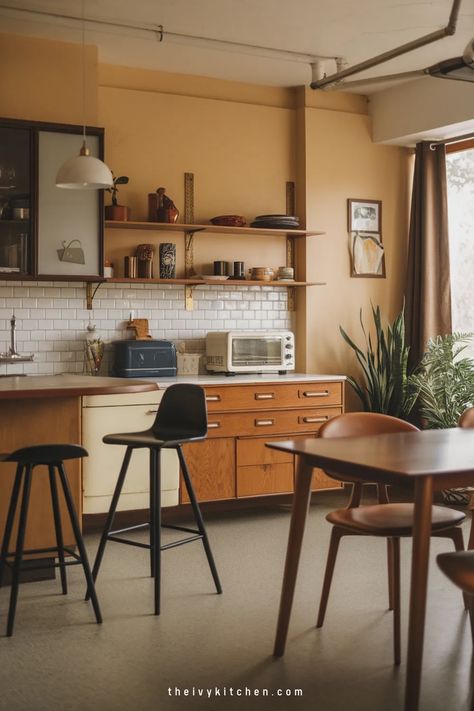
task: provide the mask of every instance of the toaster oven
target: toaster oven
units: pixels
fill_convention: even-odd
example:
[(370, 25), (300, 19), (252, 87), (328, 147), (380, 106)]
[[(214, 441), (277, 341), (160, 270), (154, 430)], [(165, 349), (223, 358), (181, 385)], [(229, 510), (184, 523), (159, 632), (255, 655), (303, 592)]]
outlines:
[(206, 366), (209, 371), (228, 373), (254, 373), (277, 372), (282, 374), (295, 369), (295, 349), (294, 334), (289, 331), (275, 331), (247, 332), (227, 331), (225, 332), (209, 332), (206, 337)]

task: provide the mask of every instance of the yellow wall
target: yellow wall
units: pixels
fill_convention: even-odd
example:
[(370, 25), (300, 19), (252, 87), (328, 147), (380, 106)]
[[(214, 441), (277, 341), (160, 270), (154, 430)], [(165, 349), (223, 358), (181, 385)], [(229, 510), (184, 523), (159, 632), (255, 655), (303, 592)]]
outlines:
[[(18, 35), (0, 34), (0, 112), (2, 117), (31, 120), (78, 124), (83, 123), (82, 80), (82, 50), (80, 45), (52, 41)], [(85, 118), (87, 124), (97, 125), (97, 48), (93, 46), (85, 46), (85, 81), (86, 87)]]
[[(131, 183), (121, 188), (118, 201), (130, 205), (134, 219), (146, 218), (146, 194), (163, 185), (182, 211), (183, 207), (183, 172), (195, 173), (195, 221), (205, 221), (216, 214), (231, 213), (251, 218), (257, 214), (285, 211), (285, 181), (297, 179), (297, 209), (309, 228), (325, 230), (326, 236), (308, 239), (306, 253), (300, 254), (308, 280), (326, 281), (328, 286), (299, 291), (297, 328), (300, 366), (311, 372), (347, 373), (355, 369), (352, 354), (337, 332), (340, 323), (357, 338), (359, 307), (368, 315), (371, 301), (392, 318), (400, 307), (404, 280), (407, 226), (407, 152), (403, 148), (374, 145), (371, 140), (371, 128), (365, 97), (248, 85), (127, 68), (97, 66), (95, 47), (87, 49), (87, 121), (106, 127), (106, 159), (116, 174), (128, 174)], [(0, 41), (2, 115), (11, 117), (80, 123), (82, 119), (80, 83), (80, 57), (79, 46), (3, 34)], [(346, 220), (346, 202), (348, 197), (383, 200), (383, 240), (386, 250), (387, 279), (351, 279)], [(245, 260), (247, 267), (284, 264), (284, 239), (278, 243), (263, 237), (225, 241), (217, 237), (196, 236), (197, 271), (206, 270), (214, 259)], [(129, 253), (127, 241), (131, 236), (114, 230), (112, 243), (121, 263), (123, 254)], [(142, 241), (164, 241), (164, 233), (158, 239), (146, 231), (139, 236)], [(169, 241), (180, 242), (175, 234)]]
[[(326, 232), (326, 236), (309, 239), (307, 253), (307, 280), (326, 281), (328, 286), (310, 288), (307, 299), (306, 322), (306, 365), (309, 372), (346, 372), (352, 370), (354, 363), (350, 349), (343, 342), (339, 333), (340, 324), (359, 342), (362, 336), (359, 321), (359, 311), (362, 306), (367, 323), (371, 318), (370, 313), (371, 303), (380, 305), (383, 313), (390, 319), (400, 310), (404, 285), (407, 231), (407, 193), (408, 151), (402, 148), (372, 144), (370, 120), (365, 114), (309, 108), (306, 113), (306, 152), (307, 162), (306, 185), (307, 218), (309, 227), (318, 227)], [(386, 270), (387, 278), (351, 278), (347, 224), (347, 198), (382, 200), (382, 238), (385, 249)]]

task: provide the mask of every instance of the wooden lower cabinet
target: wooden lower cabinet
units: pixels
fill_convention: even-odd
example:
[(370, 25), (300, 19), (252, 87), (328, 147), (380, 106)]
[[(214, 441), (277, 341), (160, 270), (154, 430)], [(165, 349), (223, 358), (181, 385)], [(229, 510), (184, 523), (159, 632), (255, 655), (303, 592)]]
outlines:
[[(198, 500), (207, 501), (251, 497), (273, 494), (291, 493), (294, 487), (295, 463), (292, 455), (267, 448), (265, 442), (316, 436), (318, 428), (327, 420), (343, 412), (343, 382), (342, 381), (256, 384), (241, 386), (226, 385), (205, 387), (209, 408), (209, 424), (208, 437), (205, 441), (185, 446), (184, 451)], [(341, 488), (344, 484), (329, 477), (321, 470), (314, 470), (312, 491)], [(188, 503), (189, 499), (181, 479), (180, 503)]]
[[(223, 438), (221, 439), (209, 439), (196, 443), (183, 446), (184, 455), (191, 475), (196, 495), (199, 501), (204, 501), (236, 498), (235, 473), (235, 438)], [(181, 476), (180, 491), (180, 503), (189, 503), (189, 499), (186, 490)]]

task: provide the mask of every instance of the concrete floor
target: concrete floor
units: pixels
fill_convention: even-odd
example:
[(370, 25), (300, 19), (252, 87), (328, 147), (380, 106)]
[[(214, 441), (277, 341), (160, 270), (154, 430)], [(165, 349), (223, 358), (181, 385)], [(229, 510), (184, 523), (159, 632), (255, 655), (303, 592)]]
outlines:
[[(0, 709), (28, 711), (135, 711), (223, 709), (316, 709), (320, 711), (400, 711), (403, 707), (405, 662), (397, 670), (392, 663), (392, 619), (387, 609), (385, 547), (384, 540), (349, 538), (342, 540), (325, 626), (318, 631), (314, 627), (330, 528), (323, 517), (328, 510), (344, 504), (343, 494), (327, 493), (320, 495), (310, 511), (286, 653), (282, 659), (273, 660), (272, 651), (290, 512), (285, 507), (207, 516), (208, 529), (224, 589), (222, 597), (215, 594), (200, 542), (164, 552), (163, 604), (160, 618), (152, 615), (152, 584), (147, 572), (148, 556), (144, 550), (109, 543), (97, 586), (105, 623), (96, 626), (89, 605), (82, 600), (84, 585), (79, 567), (69, 568), (70, 594), (61, 597), (57, 580), (23, 585), (20, 592), (14, 637), (0, 637)], [(458, 592), (433, 564), (430, 574), (421, 711), (466, 711), (470, 709), (471, 645), (468, 621)], [(410, 544), (402, 541), (403, 581), (403, 657), (405, 661)], [(3, 635), (8, 588), (0, 590), (0, 631)], [(431, 554), (450, 549), (448, 540), (434, 539)], [(97, 544), (96, 534), (85, 537), (92, 558)], [(198, 692), (217, 689), (221, 695), (204, 698)], [(285, 696), (299, 688), (303, 696)], [(260, 695), (268, 688), (269, 697)]]

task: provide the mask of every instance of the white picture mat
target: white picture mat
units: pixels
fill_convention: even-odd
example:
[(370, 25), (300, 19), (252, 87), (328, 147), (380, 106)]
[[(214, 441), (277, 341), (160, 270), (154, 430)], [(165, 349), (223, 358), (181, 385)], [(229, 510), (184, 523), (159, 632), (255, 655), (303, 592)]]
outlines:
[[(44, 275), (99, 275), (99, 190), (76, 190), (57, 188), (55, 182), (58, 169), (66, 160), (79, 154), (82, 143), (82, 135), (43, 131), (39, 133), (38, 188), (38, 273)], [(57, 249), (62, 249), (63, 243), (69, 244), (73, 240), (79, 240), (85, 257), (85, 264), (73, 263), (59, 260)], [(99, 140), (97, 136), (87, 136), (87, 143), (92, 155), (98, 156)], [(72, 247), (80, 247), (76, 242)]]

